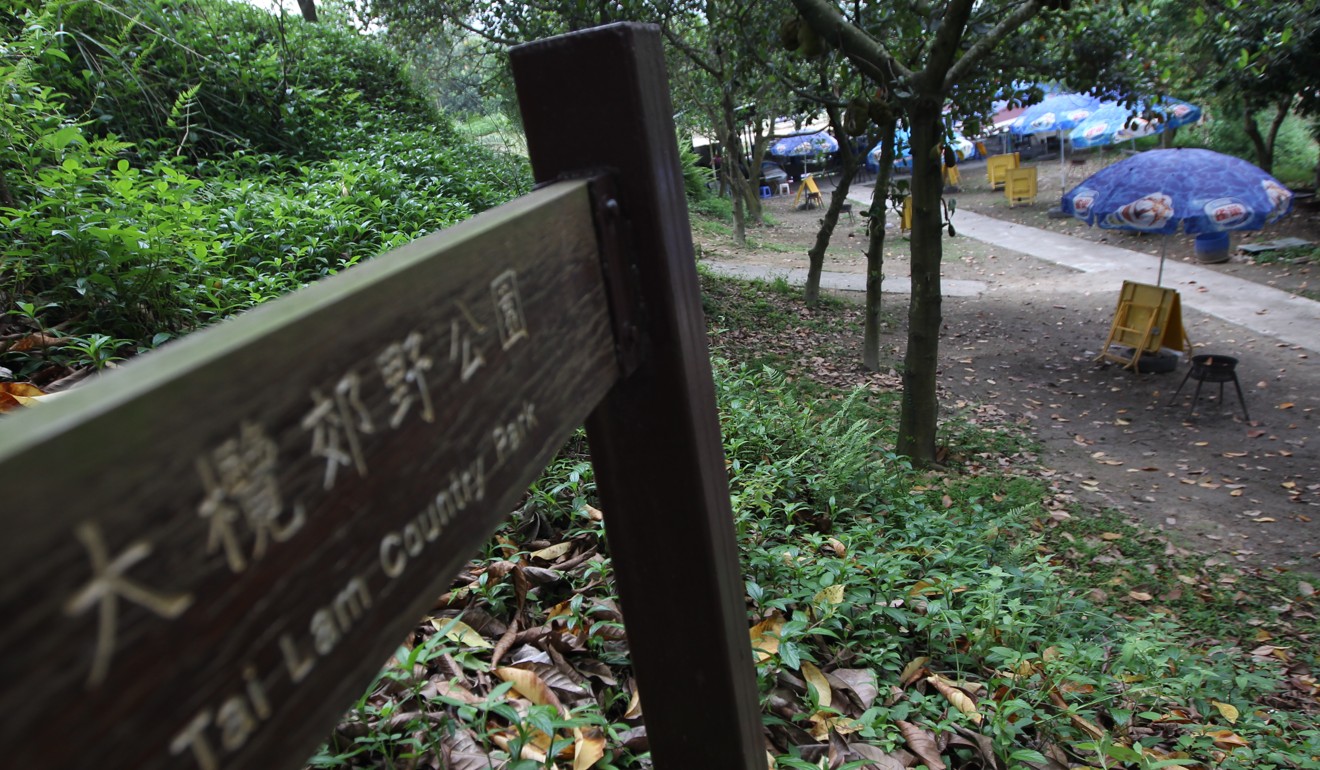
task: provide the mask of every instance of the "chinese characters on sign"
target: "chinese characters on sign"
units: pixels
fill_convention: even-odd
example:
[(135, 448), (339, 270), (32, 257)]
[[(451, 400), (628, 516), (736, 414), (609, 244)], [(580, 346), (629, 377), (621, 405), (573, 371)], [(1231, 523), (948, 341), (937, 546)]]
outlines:
[[(367, 365), (351, 368), (333, 381), (311, 387), (292, 428), (304, 434), (309, 458), (320, 460), (318, 484), (303, 486), (329, 493), (348, 476), (368, 477), (372, 442), (383, 441), (411, 420), (436, 423), (436, 386), (468, 383), (484, 368), (493, 343), (489, 326), (495, 326), (501, 352), (530, 337), (514, 270), (506, 270), (491, 281), (487, 324), (463, 302), (455, 302), (450, 316), (434, 328), (443, 332), (430, 335), (417, 328), (363, 358)], [(221, 554), (230, 573), (243, 574), (306, 529), (313, 506), (287, 498), (281, 483), (280, 444), (265, 423), (240, 418), (235, 431), (193, 461), (202, 494), (194, 512), (206, 529), (205, 555)], [(78, 525), (73, 533), (86, 552), (90, 578), (62, 604), (66, 617), (79, 618), (95, 610), (98, 631), (86, 686), (95, 690), (107, 680), (120, 636), (122, 604), (137, 605), (161, 620), (179, 619), (197, 600), (190, 591), (150, 587), (129, 573), (152, 556), (155, 545), (142, 537), (112, 548), (98, 522), (88, 520)], [(497, 428), (471, 438), (472, 445), (455, 469), (438, 469), (450, 479), (424, 510), (398, 529), (387, 532), (379, 547), (382, 576), (392, 581), (427, 544), (437, 541), (454, 517), (485, 496), (486, 478), (535, 424), (531, 403), (522, 403), (513, 414), (499, 418)], [(237, 751), (271, 712), (261, 676), (249, 666), (242, 671), (245, 693), (197, 713), (172, 744), (173, 753), (191, 753), (201, 767), (216, 767), (219, 753)], [(285, 632), (277, 642), (290, 680), (295, 684), (356, 625), (373, 601), (364, 575), (351, 575), (338, 595), (312, 617), (305, 641)], [(206, 738), (211, 729), (219, 730), (216, 741)], [(446, 348), (451, 368), (442, 371)], [(237, 720), (236, 714), (255, 715), (255, 719)], [(486, 452), (496, 452), (495, 462), (488, 461)]]

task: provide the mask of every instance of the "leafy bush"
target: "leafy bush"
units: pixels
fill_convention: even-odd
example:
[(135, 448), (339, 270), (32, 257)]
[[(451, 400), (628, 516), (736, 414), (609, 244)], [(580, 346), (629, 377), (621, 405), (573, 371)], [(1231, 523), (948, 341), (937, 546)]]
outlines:
[[(1273, 175), (1288, 184), (1311, 183), (1314, 179), (1314, 170), (1320, 151), (1313, 136), (1309, 121), (1296, 115), (1289, 115), (1281, 126), (1275, 145)], [(1180, 129), (1177, 140), (1178, 146), (1199, 146), (1256, 163), (1255, 149), (1243, 126), (1243, 115), (1240, 107), (1225, 105), (1210, 119), (1201, 124)], [(1257, 116), (1257, 122), (1265, 133), (1272, 115), (1263, 112)]]
[[(386, 112), (378, 124), (357, 123), (358, 106), (342, 111), (318, 109), (318, 123), (334, 127), (335, 144), (299, 158), (255, 152), (238, 152), (193, 163), (187, 154), (148, 152), (105, 131), (105, 121), (74, 121), (68, 97), (40, 79), (70, 64), (63, 46), (70, 34), (58, 30), (57, 21), (67, 8), (53, 4), (23, 17), (20, 33), (4, 44), (0, 70), (0, 223), (6, 234), (0, 265), (0, 301), (16, 310), (0, 320), (0, 332), (46, 332), (66, 345), (0, 346), (0, 364), (21, 376), (78, 362), (102, 365), (126, 347), (149, 347), (196, 326), (278, 296), (432, 230), (448, 226), (528, 189), (526, 163), (471, 146), (443, 122), (430, 129), (398, 130)], [(326, 72), (349, 66), (335, 61), (337, 31), (320, 46)], [(204, 3), (202, 7), (235, 12), (240, 21), (250, 18), (252, 8)], [(131, 130), (149, 129), (146, 110)]]
[(379, 132), (383, 127), (414, 128), (443, 123), (422, 93), (412, 85), (401, 59), (375, 40), (335, 25), (307, 23), (227, 0), (130, 0), (117, 4), (50, 0), (42, 5), (63, 31), (59, 39), (66, 58), (47, 62), (40, 79), (69, 96), (68, 114), (88, 117), (99, 135), (110, 133), (135, 144), (140, 154), (186, 154), (195, 158), (223, 156), (237, 149), (292, 154), (304, 158), (324, 158), (338, 149), (341, 129), (366, 122)]
[(714, 176), (711, 169), (700, 165), (700, 156), (692, 149), (691, 145), (680, 136), (678, 141), (679, 153), (685, 192), (689, 203), (696, 203), (713, 197), (711, 191), (711, 187), (714, 181)]

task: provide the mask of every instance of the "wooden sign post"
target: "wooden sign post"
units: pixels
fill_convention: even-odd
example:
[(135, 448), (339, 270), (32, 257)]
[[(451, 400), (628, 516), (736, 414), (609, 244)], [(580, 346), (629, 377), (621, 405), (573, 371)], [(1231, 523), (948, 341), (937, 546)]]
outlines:
[(618, 113), (598, 126), (632, 138), (635, 163), (604, 146), (548, 173), (543, 147), (565, 144), (586, 117), (568, 98), (527, 124), (540, 178), (613, 168), (613, 176), (562, 182), (176, 343), (53, 402), (1, 421), (0, 656), (0, 740), (8, 765), (47, 768), (293, 768), (302, 764), (576, 427), (586, 419), (657, 767), (764, 767), (757, 704), (714, 402), (658, 41), (654, 30), (625, 25), (526, 48), (522, 58), (548, 70), (580, 65), (627, 80), (601, 84)]
[(616, 327), (616, 339), (638, 339), (641, 353), (639, 369), (617, 384), (587, 422), (588, 438), (652, 752), (658, 768), (728, 770), (766, 767), (745, 602), (692, 242), (659, 32), (648, 25), (616, 24), (518, 47), (510, 52), (536, 180), (546, 181), (601, 165), (616, 172), (620, 218), (629, 232), (629, 269), (640, 292), (634, 315), (637, 329)]

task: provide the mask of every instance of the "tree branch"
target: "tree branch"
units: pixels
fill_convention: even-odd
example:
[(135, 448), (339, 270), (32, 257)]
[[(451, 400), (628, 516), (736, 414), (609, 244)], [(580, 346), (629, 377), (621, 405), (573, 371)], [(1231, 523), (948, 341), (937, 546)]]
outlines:
[(827, 0), (791, 0), (804, 20), (820, 36), (840, 49), (868, 76), (880, 83), (888, 83), (895, 79), (910, 79), (914, 73), (898, 61), (883, 45), (851, 23), (847, 22)]
[(457, 26), (489, 42), (508, 47), (517, 45), (522, 41), (502, 37), (495, 34), (486, 29), (481, 29), (468, 24), (456, 15), (447, 15), (447, 20)]
[(693, 64), (718, 80), (723, 80), (723, 72), (714, 67), (697, 51), (686, 43), (666, 25), (661, 25), (661, 31), (666, 40), (681, 51)]
[(949, 92), (954, 85), (967, 76), (969, 70), (974, 67), (998, 45), (1002, 40), (1040, 12), (1043, 6), (1040, 0), (1027, 0), (967, 50), (965, 54), (949, 68), (944, 80), (944, 92)]
[(933, 81), (929, 85), (944, 91), (945, 82), (939, 79), (943, 73), (947, 73), (954, 62), (972, 10), (973, 0), (950, 0), (946, 6), (933, 40), (921, 75), (928, 77)]

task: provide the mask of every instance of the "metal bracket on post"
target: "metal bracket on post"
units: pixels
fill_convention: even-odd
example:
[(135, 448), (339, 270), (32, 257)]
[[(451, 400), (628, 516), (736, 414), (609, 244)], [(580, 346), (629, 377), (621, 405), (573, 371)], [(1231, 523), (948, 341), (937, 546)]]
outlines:
[(590, 182), (590, 190), (600, 252), (601, 267), (608, 299), (617, 355), (622, 376), (626, 377), (636, 370), (642, 358), (643, 341), (641, 331), (644, 326), (644, 311), (638, 286), (639, 277), (636, 262), (631, 258), (632, 250), (628, 248), (628, 223), (618, 198), (616, 185), (611, 174), (593, 176)]

